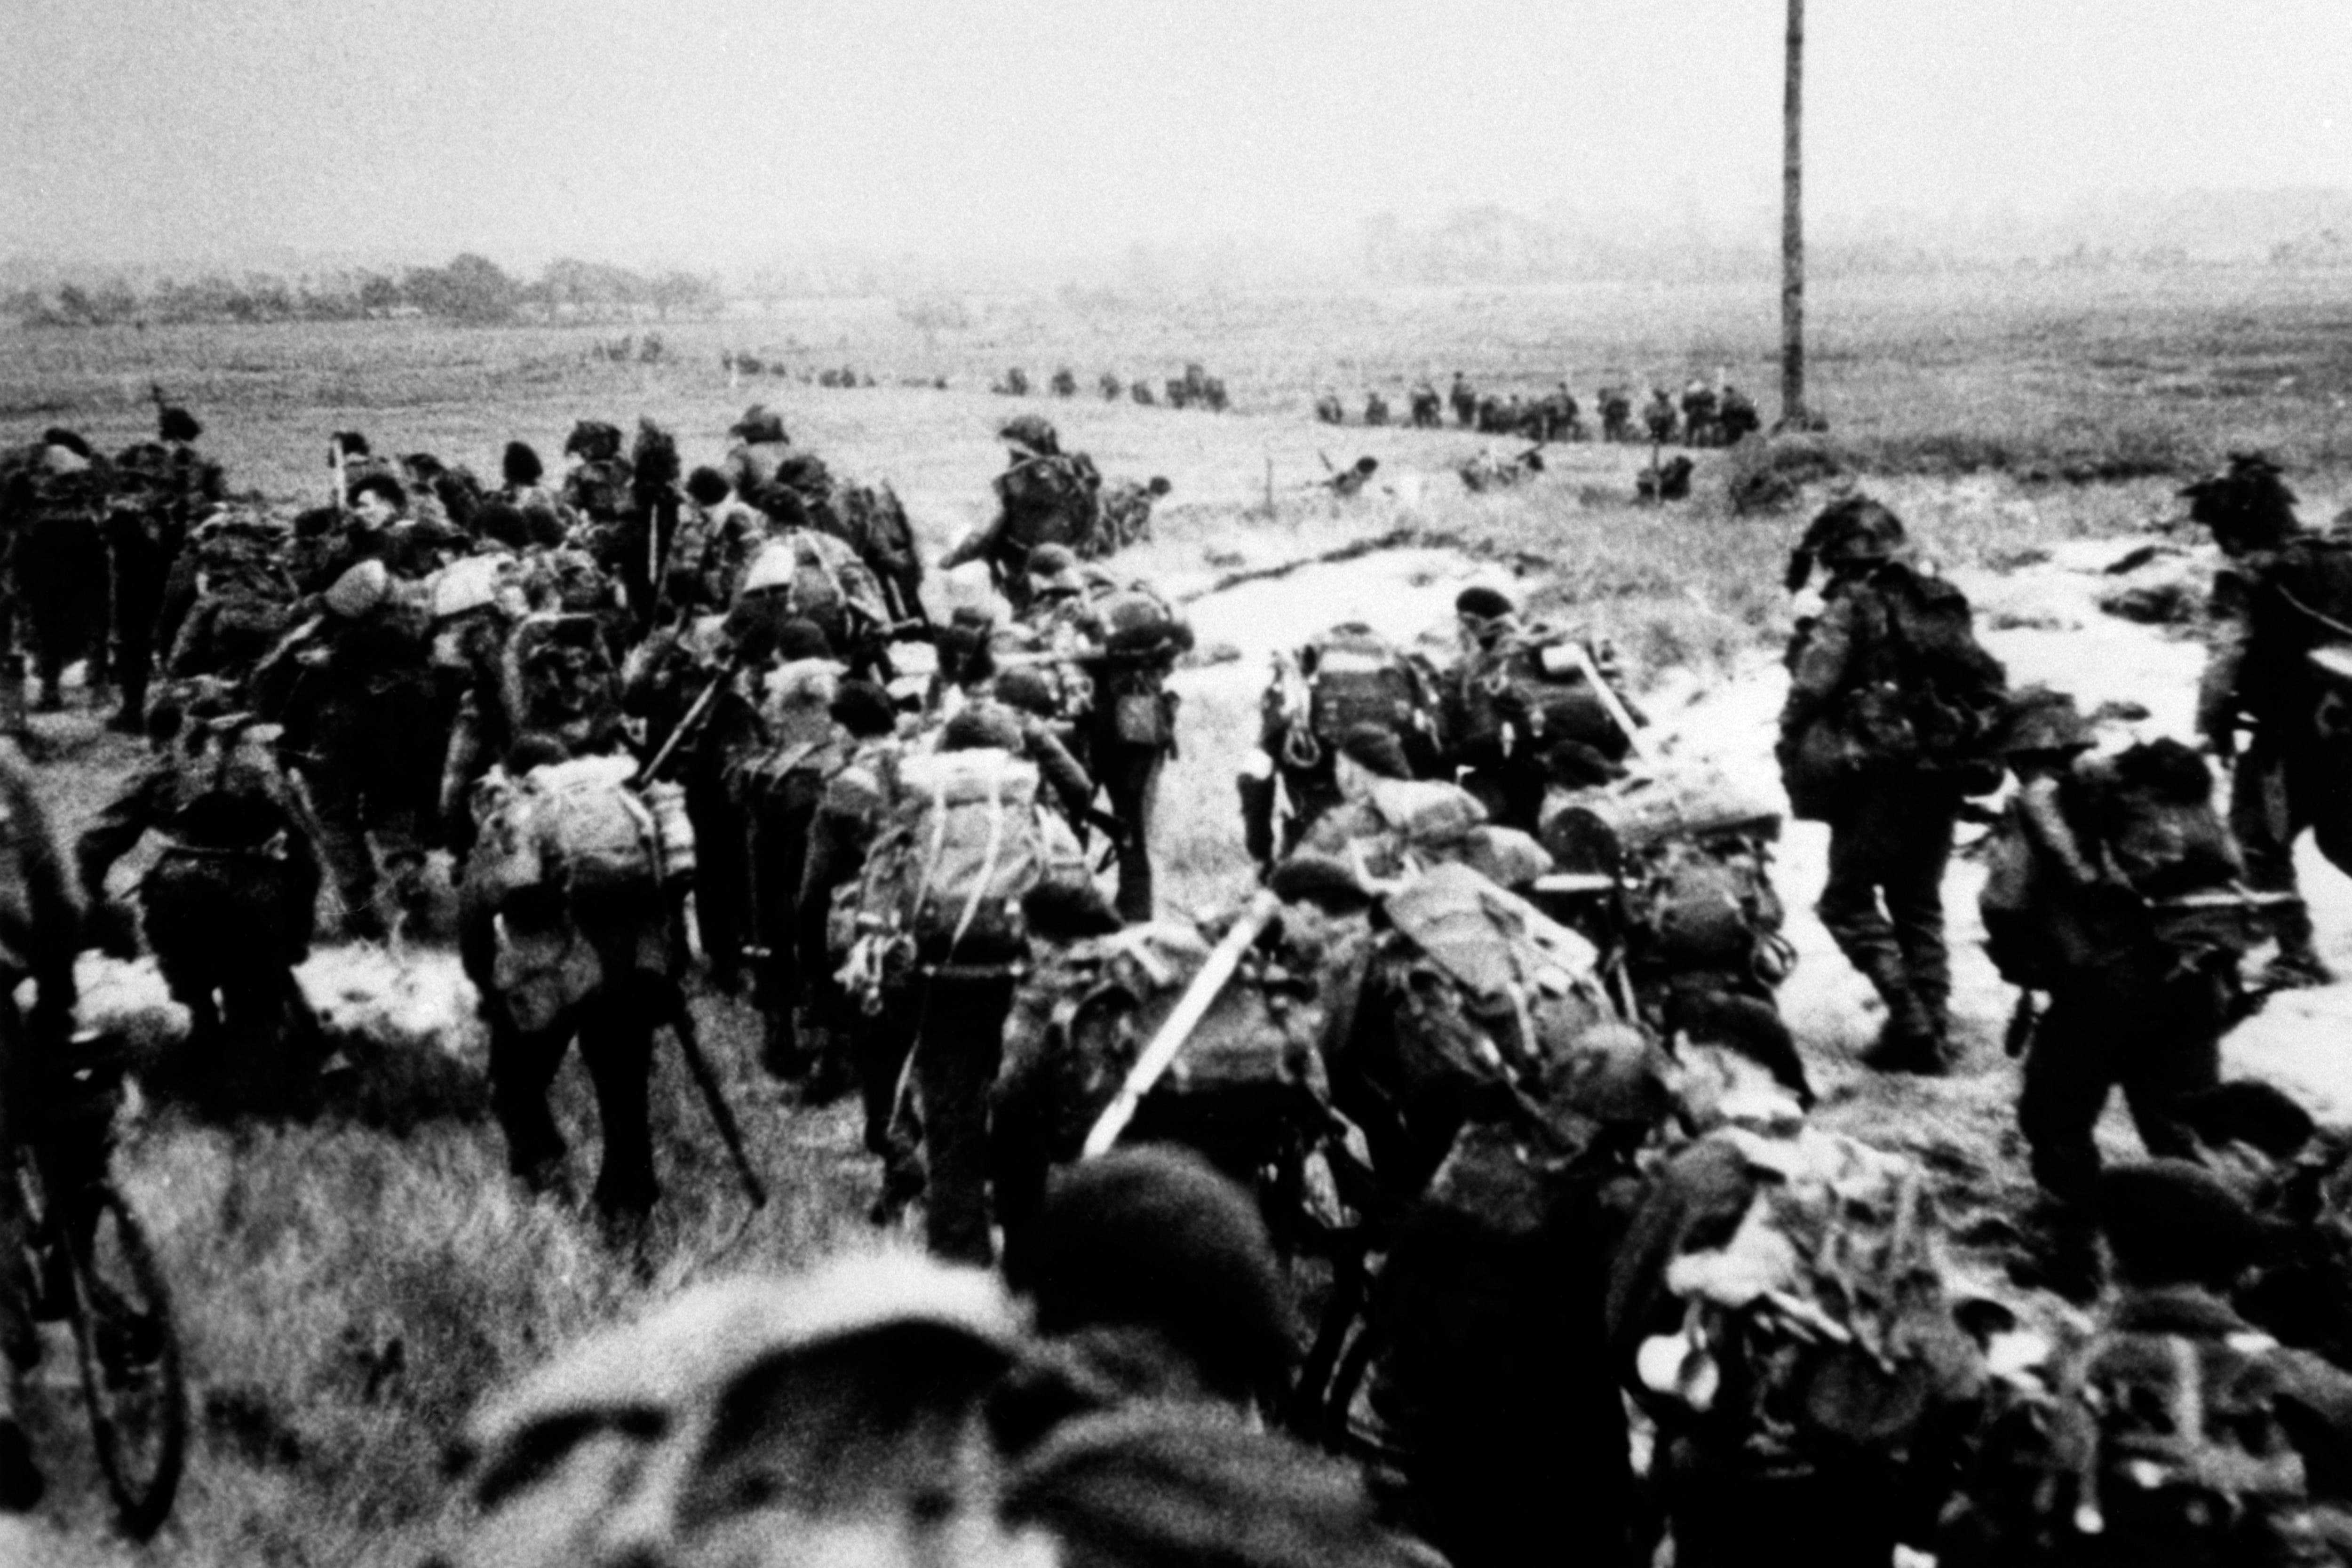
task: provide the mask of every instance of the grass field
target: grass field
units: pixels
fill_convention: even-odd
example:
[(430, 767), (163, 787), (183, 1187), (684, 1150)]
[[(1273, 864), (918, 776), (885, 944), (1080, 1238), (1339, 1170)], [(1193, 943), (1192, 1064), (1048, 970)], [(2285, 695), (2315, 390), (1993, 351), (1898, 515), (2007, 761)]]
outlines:
[[(1469, 434), (1318, 427), (1307, 409), (1326, 384), (1360, 408), (1362, 388), (1465, 371), (1476, 384), (1533, 391), (1566, 376), (1580, 396), (1619, 374), (1675, 384), (1725, 366), (1770, 409), (1776, 300), (1760, 291), (1613, 289), (975, 301), (974, 327), (926, 342), (884, 300), (816, 300), (782, 316), (664, 327), (676, 363), (643, 367), (591, 361), (589, 329), (444, 330), (415, 324), (0, 333), (0, 442), (67, 423), (113, 447), (146, 434), (151, 380), (198, 412), (235, 484), (289, 503), (322, 495), (326, 433), (358, 427), (383, 449), (430, 450), (492, 475), (504, 440), (529, 438), (552, 461), (573, 418), (651, 416), (678, 432), (688, 462), (714, 458), (742, 405), (761, 397), (839, 470), (896, 482), (934, 550), (985, 514), (996, 425), (1019, 406), (1044, 410), (1110, 475), (1167, 474), (1177, 488), (1133, 567), (1193, 600), (1204, 633), (1248, 657), (1183, 676), (1182, 756), (1170, 773), (1158, 836), (1175, 904), (1211, 902), (1244, 879), (1230, 779), (1253, 726), (1261, 654), (1347, 613), (1387, 617), (1402, 636), (1441, 624), (1454, 583), (1506, 582), (1538, 608), (1597, 623), (1646, 671), (1728, 679), (1786, 630), (1779, 570), (1798, 517), (1733, 517), (1723, 500), (1724, 456), (1703, 453), (1696, 500), (1661, 513), (1629, 504), (1647, 449), (1564, 447), (1535, 484), (1504, 496), (1467, 497), (1449, 470), (1482, 444)], [(178, 1284), (199, 1386), (200, 1441), (177, 1521), (157, 1549), (138, 1554), (108, 1541), (66, 1384), (42, 1376), (60, 1484), (40, 1523), (40, 1548), (66, 1564), (412, 1564), (443, 1525), (442, 1448), (472, 1397), (582, 1328), (702, 1274), (781, 1265), (860, 1235), (868, 1174), (845, 1111), (798, 1112), (758, 1081), (748, 1010), (711, 996), (698, 1003), (780, 1201), (751, 1228), (673, 1054), (662, 1052), (656, 1108), (667, 1200), (650, 1281), (632, 1277), (567, 1205), (520, 1197), (487, 1119), (440, 1121), (399, 1137), (352, 1125), (257, 1131), (240, 1141), (159, 1114), (132, 1128), (119, 1163)], [(2352, 300), (2294, 274), (2173, 274), (2117, 287), (2044, 275), (1815, 289), (1814, 399), (1833, 422), (1829, 444), (1948, 561), (1981, 563), (2059, 537), (2117, 532), (2178, 511), (2175, 478), (2240, 445), (2264, 445), (2291, 464), (2311, 515), (2330, 516), (2352, 489)], [(1191, 358), (1225, 377), (1237, 406), (1227, 416), (988, 395), (986, 378), (1017, 363), (1040, 384), (1055, 365), (1161, 380)], [(730, 385), (718, 361), (726, 346), (951, 385), (828, 391), (778, 379)], [(126, 742), (99, 738), (50, 769), (64, 814), (83, 815), (136, 756)], [(1219, 578), (1393, 533), (1412, 548), (1219, 595)], [(1306, 487), (1361, 452), (1379, 457), (1390, 491), (1341, 504)], [(583, 1153), (594, 1146), (585, 1087), (566, 1072), (564, 1114)], [(2141, 477), (2086, 485), (2036, 478), (2072, 462)], [(970, 576), (939, 585), (942, 600), (982, 591)]]

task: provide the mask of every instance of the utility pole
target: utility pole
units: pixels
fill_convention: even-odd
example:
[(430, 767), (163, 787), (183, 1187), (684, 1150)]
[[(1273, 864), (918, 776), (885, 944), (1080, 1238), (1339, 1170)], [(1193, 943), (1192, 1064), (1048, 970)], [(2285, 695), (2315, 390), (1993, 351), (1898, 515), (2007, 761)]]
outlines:
[(1802, 61), (1804, 0), (1788, 0), (1784, 96), (1784, 203), (1782, 234), (1782, 373), (1780, 428), (1803, 429), (1809, 424), (1804, 388), (1804, 339), (1803, 238), (1801, 200), (1801, 132)]

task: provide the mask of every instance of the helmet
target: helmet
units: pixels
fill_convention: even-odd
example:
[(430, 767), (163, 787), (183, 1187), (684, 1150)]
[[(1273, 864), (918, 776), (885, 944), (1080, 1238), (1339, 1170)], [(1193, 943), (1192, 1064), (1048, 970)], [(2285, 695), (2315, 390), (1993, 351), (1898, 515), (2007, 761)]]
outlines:
[(2011, 717), (1998, 746), (2001, 755), (2042, 752), (2078, 752), (2091, 749), (2095, 742), (2090, 726), (2077, 710), (2072, 695), (2035, 686), (2015, 694)]
[(322, 595), (326, 608), (349, 620), (363, 616), (382, 604), (391, 592), (391, 574), (383, 562), (373, 559), (361, 562), (344, 572)]
[(2261, 452), (2232, 453), (2225, 468), (2186, 486), (2179, 493), (2190, 501), (2190, 520), (2208, 526), (2224, 550), (2267, 548), (2277, 544), (2299, 527), (2293, 510), (2297, 498), (2283, 481), (2281, 469)]
[(1897, 517), (1881, 503), (1857, 497), (1828, 508), (1815, 523), (1818, 530), (1824, 520), (1836, 519), (1817, 548), (1821, 559), (1831, 565), (1888, 561), (1907, 540), (1906, 530)]
[(1584, 1030), (1547, 1073), (1547, 1088), (1553, 1101), (1601, 1123), (1650, 1125), (1663, 1119), (1671, 1110), (1671, 1059), (1649, 1034), (1633, 1025), (1604, 1021)]
[(729, 429), (729, 434), (749, 443), (787, 443), (788, 437), (780, 416), (767, 408), (766, 405), (755, 403), (745, 410), (744, 415)]
[(1009, 421), (999, 431), (1000, 438), (1013, 445), (1025, 448), (1038, 456), (1052, 457), (1059, 454), (1058, 437), (1053, 426), (1039, 415), (1022, 415)]
[(1816, 560), (1835, 567), (1878, 563), (1892, 560), (1908, 541), (1901, 521), (1885, 506), (1858, 493), (1835, 501), (1818, 514), (1791, 556), (1785, 584), (1791, 594), (1803, 589)]

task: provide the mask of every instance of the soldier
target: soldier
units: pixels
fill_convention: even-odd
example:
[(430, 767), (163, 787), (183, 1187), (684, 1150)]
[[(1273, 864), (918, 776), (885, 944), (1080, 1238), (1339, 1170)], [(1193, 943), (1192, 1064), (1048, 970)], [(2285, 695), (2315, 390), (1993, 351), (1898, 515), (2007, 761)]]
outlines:
[[(83, 938), (84, 913), (70, 870), (35, 784), (32, 767), (12, 743), (0, 738), (0, 805), (8, 825), (5, 910), (0, 916), (0, 1163), (13, 1172), (27, 1152), (37, 1163), (49, 1193), (65, 1203), (69, 1229), (86, 1237), (92, 1220), (80, 1205), (94, 1158), (101, 1173), (105, 1144), (89, 1140), (91, 1121), (62, 1114), (73, 1088), (68, 1076), (78, 995), (73, 965)], [(40, 1352), (34, 1271), (16, 1260), (30, 1257), (21, 1181), (0, 1182), (0, 1254), (13, 1261), (0, 1271), (0, 1512), (29, 1512), (39, 1501), (46, 1487), (26, 1426), (19, 1418), (22, 1377)], [(33, 1007), (21, 1011), (16, 997), (28, 980), (36, 987)]]
[(1465, 429), (1471, 427), (1477, 416), (1479, 400), (1461, 372), (1456, 371), (1447, 395), (1459, 426)]
[(289, 531), (265, 518), (224, 510), (199, 524), (173, 571), (173, 581), (158, 629), (171, 634), (163, 672), (175, 682), (200, 676), (216, 676), (233, 683), (243, 681), (271, 651), (293, 623), (298, 593), (284, 563)]
[(703, 465), (688, 475), (685, 489), (689, 504), (683, 511), (673, 540), (665, 576), (665, 595), (671, 605), (710, 613), (732, 605), (754, 557), (772, 533), (767, 517), (736, 494), (723, 471)]
[(1121, 379), (1115, 372), (1105, 371), (1098, 380), (1097, 385), (1104, 401), (1110, 403), (1118, 403), (1125, 388)]
[(1617, 384), (1600, 388), (1595, 399), (1602, 420), (1602, 440), (1610, 442), (1628, 442), (1633, 438), (1632, 397), (1626, 388)]
[[(544, 485), (544, 463), (534, 448), (522, 441), (509, 441), (501, 456), (502, 486), (496, 498), (519, 512), (523, 525), (523, 538), (530, 543), (549, 548), (562, 543), (570, 526), (565, 506), (557, 491)], [(478, 519), (478, 533), (482, 520)]]
[(1435, 388), (1425, 378), (1415, 383), (1410, 392), (1410, 416), (1412, 425), (1417, 428), (1435, 428), (1442, 426), (1444, 403)]
[(886, 689), (870, 682), (845, 681), (829, 710), (844, 739), (840, 764), (824, 777), (823, 792), (807, 828), (802, 879), (794, 900), (792, 940), (809, 1001), (808, 1015), (849, 1059), (862, 1095), (865, 1147), (883, 1162), (883, 1190), (876, 1206), (877, 1219), (895, 1215), (923, 1184), (912, 1140), (895, 1122), (897, 1091), (904, 1068), (911, 1019), (896, 1008), (864, 1016), (838, 976), (850, 944), (846, 928), (854, 920), (859, 872), (887, 816), (889, 779), (901, 746), (897, 734), (898, 713)]
[(0, 510), (10, 533), (8, 569), (16, 608), (35, 654), (39, 688), (38, 707), (46, 712), (63, 709), (62, 673), (73, 658), (93, 652), (92, 684), (103, 683), (109, 568), (104, 527), (109, 478), (84, 439), (69, 430), (48, 430), (30, 462), (7, 479)]
[(1450, 679), (1445, 729), (1457, 774), (1501, 821), (1531, 821), (1539, 808), (1544, 784), (1540, 766), (1531, 749), (1512, 744), (1517, 737), (1502, 733), (1473, 735), (1466, 697), (1481, 668), (1519, 628), (1516, 606), (1508, 596), (1491, 587), (1475, 586), (1458, 594), (1455, 604), (1458, 663)]
[(1345, 424), (1344, 407), (1335, 390), (1327, 390), (1315, 400), (1314, 414), (1318, 422), (1334, 426)]
[(1142, 406), (1155, 406), (1158, 399), (1150, 384), (1144, 380), (1136, 380), (1130, 387), (1130, 395), (1134, 403)]
[[(1592, 1026), (1549, 1072), (1557, 1087), (1532, 1113), (1499, 1095), (1475, 1108), (1432, 1188), (1407, 1209), (1378, 1281), (1370, 1314), (1383, 1347), (1371, 1399), (1402, 1456), (1409, 1522), (1458, 1568), (1497, 1568), (1548, 1558), (1627, 1567), (1648, 1559), (1635, 1545), (1636, 1500), (1624, 1405), (1607, 1354), (1609, 1267), (1623, 1210), (1641, 1184), (1633, 1156), (1671, 1107), (1665, 1085), (1674, 1064), (1654, 1042), (1624, 1025)], [(1549, 1477), (1577, 1476), (1580, 1504), (1565, 1515), (1549, 1500)]]
[(1322, 488), (1328, 489), (1335, 498), (1342, 500), (1351, 499), (1361, 493), (1379, 466), (1377, 458), (1364, 455), (1348, 468), (1334, 471), (1319, 483)]
[(1393, 776), (1432, 776), (1439, 769), (1438, 708), (1433, 673), (1360, 623), (1346, 623), (1281, 660), (1262, 701), (1258, 743), (1238, 777), (1246, 851), (1264, 875), (1298, 843), (1314, 823), (1347, 797), (1339, 779), (1340, 757), (1359, 726), (1390, 737), (1402, 752)]
[(110, 908), (104, 883), (110, 868), (151, 832), (165, 839), (165, 848), (139, 883), (145, 933), (173, 996), (190, 1011), (188, 1083), (199, 1098), (223, 1111), (270, 1111), (296, 1104), (317, 1055), (316, 1026), (291, 971), (308, 953), (321, 872), (304, 812), (276, 756), (279, 728), (235, 710), (227, 689), (212, 682), (208, 690), (181, 709), (159, 708), (155, 735), (163, 751), (105, 806), (78, 841), (75, 864), (90, 909)]
[[(2311, 616), (2339, 617), (2352, 608), (2352, 576), (2344, 545), (2305, 533), (2277, 468), (2259, 454), (2238, 454), (2224, 471), (2186, 487), (2192, 520), (2209, 526), (2225, 558), (2210, 597), (2214, 636), (2199, 691), (2197, 728), (2214, 755), (2231, 763), (2229, 821), (2245, 861), (2249, 883), (2259, 891), (2296, 893), (2293, 845), (2342, 787), (2317, 764), (2322, 752), (2312, 716), (2326, 689), (2301, 656), (2314, 642), (2337, 637), (2336, 627), (2315, 627)], [(2264, 986), (2275, 989), (2329, 984), (2335, 976), (2315, 949), (2310, 920), (2299, 899), (2283, 904), (2272, 921), (2277, 952), (2263, 973)], [(2323, 847), (2341, 840), (2331, 832), (2323, 835)]]
[(1066, 398), (1075, 396), (1077, 389), (1076, 378), (1072, 369), (1066, 365), (1056, 367), (1050, 380), (1050, 388), (1052, 395), (1057, 397)]
[(1054, 427), (1040, 416), (1024, 416), (1008, 422), (999, 433), (1010, 450), (1009, 467), (992, 482), (1000, 504), (995, 519), (955, 545), (940, 562), (942, 571), (979, 559), (987, 563), (995, 584), (1020, 615), (1027, 610), (1032, 588), (1027, 564), (1030, 552), (1043, 544), (1068, 545), (1095, 532), (1101, 478), (1085, 454), (1063, 454)]
[[(433, 730), (436, 685), (430, 664), (428, 610), (394, 582), (381, 561), (364, 561), (350, 568), (318, 599), (310, 627), (273, 654), (299, 671), (283, 714), (289, 742), (315, 804), (320, 849), (342, 904), (346, 931), (363, 940), (383, 937), (386, 925), (375, 900), (381, 882), (389, 882), (396, 908), (412, 922), (426, 910), (424, 822), (436, 799), (446, 746)], [(266, 668), (255, 677), (266, 690), (272, 678)]]
[[(2242, 873), (2235, 851), (2210, 804), (2213, 782), (2202, 758), (2177, 742), (2158, 740), (2105, 758), (2074, 757), (2051, 781), (2032, 780), (2021, 790), (2021, 813), (2032, 856), (2032, 942), (2046, 954), (2052, 1005), (2032, 1032), (2018, 1109), (2035, 1177), (2047, 1198), (2061, 1265), (2077, 1264), (2101, 1160), (2093, 1134), (2111, 1089), (2121, 1085), (2141, 1138), (2151, 1155), (2195, 1157), (2199, 1148), (2185, 1110), (2188, 1100), (2220, 1083), (2220, 1037), (2238, 1014), (2237, 947), (2197, 931), (2174, 931), (2161, 915), (2165, 900), (2233, 889)], [(2065, 740), (2034, 733), (2030, 710), (2011, 744)]]
[(113, 574), (114, 670), (122, 687), (121, 704), (109, 726), (123, 733), (142, 732), (148, 684), (159, 647), (168, 654), (169, 645), (159, 630), (173, 568), (193, 528), (225, 500), (223, 470), (195, 449), (203, 426), (184, 407), (159, 406), (159, 445), (146, 449), (162, 459), (141, 475), (130, 497), (119, 497), (110, 510), (107, 532)]
[(1718, 426), (1723, 445), (1735, 445), (1746, 437), (1760, 430), (1760, 416), (1754, 401), (1726, 380), (1721, 388)]
[(1717, 393), (1702, 380), (1694, 378), (1685, 390), (1680, 401), (1687, 444), (1694, 447), (1718, 445)]
[(1082, 554), (1101, 555), (1150, 540), (1153, 505), (1172, 491), (1171, 482), (1160, 475), (1141, 483), (1129, 479), (1111, 481), (1103, 489), (1100, 510), (1102, 522), (1095, 541), (1103, 547)]
[(1390, 423), (1390, 409), (1386, 399), (1375, 389), (1367, 393), (1364, 415), (1364, 424), (1369, 426), (1382, 426)]
[(1949, 975), (1940, 890), (1962, 796), (1997, 787), (2000, 771), (1990, 760), (1990, 738), (2005, 710), (2005, 671), (1976, 644), (1966, 596), (1897, 560), (1907, 541), (1899, 519), (1875, 501), (1856, 495), (1831, 505), (1815, 521), (1791, 562), (1790, 591), (1801, 590), (1817, 557), (1831, 572), (1820, 615), (1801, 623), (1788, 652), (1790, 683), (1780, 721), (1780, 757), (1793, 811), (1831, 826), (1828, 879), (1816, 910), (1850, 961), (1871, 981), (1888, 1008), (1885, 1026), (1864, 1060), (1883, 1070), (1938, 1074), (1947, 1067)]
[(1654, 387), (1650, 402), (1643, 410), (1643, 417), (1648, 437), (1654, 445), (1670, 444), (1675, 439), (1677, 426), (1677, 417), (1674, 403), (1669, 393), (1664, 387)]
[(777, 481), (779, 469), (792, 447), (780, 416), (761, 404), (751, 405), (728, 432), (733, 439), (723, 463), (724, 471), (737, 495), (754, 499)]
[(2230, 1305), (2231, 1289), (2271, 1248), (2274, 1235), (2221, 1178), (2189, 1161), (2163, 1159), (2107, 1171), (2096, 1184), (2097, 1222), (2112, 1268), (2112, 1291), (2093, 1331), (1996, 1396), (1961, 1502), (1948, 1513), (1936, 1557), (1958, 1568), (2089, 1568), (2093, 1565), (2284, 1564), (2336, 1561), (2325, 1543), (2346, 1529), (2341, 1459), (2352, 1423), (2352, 1377), (2309, 1353), (2283, 1348)]
[(1117, 909), (1121, 919), (1133, 923), (1152, 919), (1154, 898), (1150, 837), (1161, 768), (1175, 751), (1177, 696), (1165, 686), (1176, 659), (1192, 647), (1192, 629), (1158, 592), (1140, 581), (1121, 585), (1099, 574), (1082, 582), (1067, 552), (1033, 556), (1033, 583), (1060, 602), (1047, 606), (1041, 619), (1074, 636), (1077, 659), (1093, 678), (1094, 696), (1083, 722), (1079, 759), (1108, 798), (1110, 815), (1118, 823)]

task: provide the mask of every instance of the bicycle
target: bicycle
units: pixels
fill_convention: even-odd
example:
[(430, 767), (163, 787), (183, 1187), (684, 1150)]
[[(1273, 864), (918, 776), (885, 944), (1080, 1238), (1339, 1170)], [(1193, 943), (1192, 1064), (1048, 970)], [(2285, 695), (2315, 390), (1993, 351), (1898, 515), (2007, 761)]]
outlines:
[(33, 1315), (41, 1321), (70, 1321), (95, 1452), (124, 1534), (140, 1542), (151, 1539), (169, 1516), (184, 1468), (188, 1433), (188, 1399), (182, 1351), (165, 1282), (145, 1230), (108, 1173), (109, 1129), (121, 1095), (122, 1065), (93, 1052), (71, 1065), (59, 1112), (18, 1153), (15, 1176), (23, 1203)]

